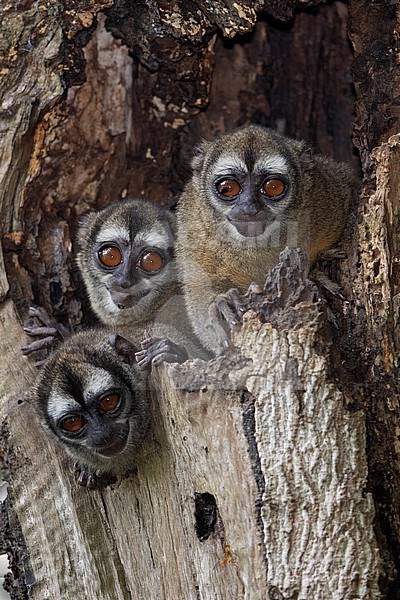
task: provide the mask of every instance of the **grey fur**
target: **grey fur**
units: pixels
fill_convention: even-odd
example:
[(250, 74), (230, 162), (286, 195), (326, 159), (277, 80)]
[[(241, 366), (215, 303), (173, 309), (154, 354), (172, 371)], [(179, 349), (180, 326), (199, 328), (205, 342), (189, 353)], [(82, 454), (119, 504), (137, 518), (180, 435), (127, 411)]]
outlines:
[[(148, 430), (150, 415), (146, 376), (135, 363), (134, 354), (137, 348), (119, 336), (111, 335), (106, 329), (93, 329), (75, 334), (65, 341), (47, 360), (39, 372), (32, 395), (33, 401), (45, 428), (82, 467), (87, 467), (97, 474), (120, 475), (130, 472), (135, 466), (135, 459), (137, 450)], [(71, 414), (80, 415), (88, 419), (88, 424), (83, 434), (77, 436), (66, 433), (60, 426), (62, 418)], [(121, 398), (121, 405), (116, 413), (100, 414), (97, 403), (100, 395), (116, 389)], [(117, 440), (120, 435), (121, 446), (115, 453), (108, 449)], [(97, 445), (92, 443), (93, 433), (98, 436)], [(99, 431), (91, 431), (92, 423)], [(104, 450), (100, 445), (104, 438)], [(107, 382), (103, 390), (101, 384)]]

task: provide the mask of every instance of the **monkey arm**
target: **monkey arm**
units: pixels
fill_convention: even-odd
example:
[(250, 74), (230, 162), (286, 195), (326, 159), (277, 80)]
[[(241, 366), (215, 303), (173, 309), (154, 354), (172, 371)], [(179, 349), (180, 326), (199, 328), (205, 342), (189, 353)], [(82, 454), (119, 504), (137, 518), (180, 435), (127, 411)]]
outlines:
[(231, 288), (226, 292), (217, 295), (208, 307), (208, 315), (209, 321), (208, 326), (208, 330), (217, 342), (219, 349), (215, 354), (220, 354), (227, 349), (232, 348), (231, 337), (231, 332), (239, 331), (241, 327), (243, 314), (247, 311), (248, 297), (254, 293), (262, 293), (258, 285), (252, 283), (249, 287), (245, 294), (241, 294), (236, 288)]

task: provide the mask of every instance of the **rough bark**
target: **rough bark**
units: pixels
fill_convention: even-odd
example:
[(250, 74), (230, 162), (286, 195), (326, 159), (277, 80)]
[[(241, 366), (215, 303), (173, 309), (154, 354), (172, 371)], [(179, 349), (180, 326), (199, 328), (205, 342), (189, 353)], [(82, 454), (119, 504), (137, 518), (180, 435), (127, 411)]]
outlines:
[[(8, 510), (3, 513), (14, 576), (9, 582), (14, 598), (178, 598), (336, 598), (400, 598), (400, 488), (398, 385), (398, 216), (397, 199), (399, 139), (397, 40), (399, 5), (385, 1), (336, 3), (306, 9), (307, 2), (214, 2), (118, 1), (52, 2), (4, 1), (1, 27), (0, 218), (3, 257), (0, 250), (0, 347), (3, 353), (0, 382), (6, 473), (11, 483)], [(364, 182), (358, 214), (352, 216), (345, 245), (349, 258), (340, 265), (327, 267), (343, 286), (347, 302), (329, 297), (329, 318), (334, 321), (332, 345), (320, 302), (301, 276), (290, 279), (277, 295), (282, 306), (253, 306), (236, 341), (239, 354), (212, 362), (162, 370), (154, 378), (152, 437), (143, 448), (137, 478), (123, 481), (117, 489), (90, 494), (75, 487), (65, 455), (45, 438), (24, 395), (34, 378), (33, 366), (18, 353), (26, 341), (20, 325), (28, 305), (36, 302), (73, 329), (91, 320), (74, 267), (74, 236), (78, 217), (90, 208), (100, 208), (119, 197), (133, 196), (173, 202), (184, 184), (192, 147), (201, 139), (249, 122), (271, 125), (295, 137), (306, 138), (324, 152), (358, 164), (352, 152), (350, 126), (360, 155)], [(302, 289), (302, 300), (294, 303), (291, 292)], [(354, 61), (346, 31), (347, 11)]]
[(268, 279), (266, 300), (251, 303), (241, 333), (234, 339), (239, 351), (206, 364), (197, 361), (159, 370), (153, 375), (152, 428), (138, 461), (138, 474), (114, 488), (91, 493), (75, 485), (70, 463), (43, 433), (28, 402), (11, 401), (6, 412), (11, 439), (19, 442), (14, 448), (10, 500), (21, 521), (29, 555), (30, 578), (34, 582), (28, 598), (153, 598), (246, 598), (250, 599), (279, 598), (378, 597), (379, 557), (373, 529), (374, 508), (371, 494), (365, 493), (367, 470), (363, 413), (350, 414), (336, 385), (329, 378), (330, 345), (323, 308), (314, 285), (305, 279), (306, 264), (297, 253), (287, 253)]
[[(184, 185), (193, 148), (203, 137), (211, 139), (220, 132), (253, 122), (274, 126), (291, 135), (319, 144), (321, 150), (340, 158), (351, 158), (350, 130), (353, 104), (350, 70), (351, 55), (345, 29), (346, 13), (333, 5), (320, 14), (299, 13), (292, 28), (266, 20), (258, 22), (256, 30), (233, 44), (215, 36), (216, 24), (207, 26), (208, 36), (192, 35), (185, 29), (179, 38), (165, 15), (163, 29), (166, 37), (157, 37), (157, 26), (147, 35), (152, 54), (162, 65), (154, 74), (129, 57), (128, 53), (143, 56), (131, 39), (123, 41), (132, 45), (124, 47), (105, 30), (107, 26), (114, 32), (112, 16), (119, 9), (114, 7), (110, 17), (98, 16), (99, 26), (84, 51), (86, 82), (79, 87), (71, 87), (37, 122), (27, 180), (21, 183), (20, 203), (14, 208), (14, 220), (5, 231), (4, 246), (13, 299), (22, 313), (33, 300), (65, 323), (75, 327), (88, 313), (85, 306), (82, 318), (80, 287), (73, 266), (73, 245), (77, 219), (90, 208), (102, 208), (112, 200), (125, 196), (146, 197), (164, 202), (174, 201)], [(188, 58), (173, 54), (188, 36), (193, 44)], [(250, 31), (253, 22), (243, 19), (240, 31)], [(141, 17), (133, 16), (144, 28), (148, 22), (145, 12)], [(128, 16), (123, 12), (122, 28), (130, 22)], [(293, 63), (292, 77), (287, 74), (287, 63)], [(139, 10), (140, 3), (129, 3), (133, 10)], [(333, 97), (333, 82), (340, 82)], [(307, 45), (304, 44), (304, 31), (308, 32)], [(324, 70), (325, 61), (329, 61), (329, 70)], [(169, 37), (164, 30), (172, 27)]]

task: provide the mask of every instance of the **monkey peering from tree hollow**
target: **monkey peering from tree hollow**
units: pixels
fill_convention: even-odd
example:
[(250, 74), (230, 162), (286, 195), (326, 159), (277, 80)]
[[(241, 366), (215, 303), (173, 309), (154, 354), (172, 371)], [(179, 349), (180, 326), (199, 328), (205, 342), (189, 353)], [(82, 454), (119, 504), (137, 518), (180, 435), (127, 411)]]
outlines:
[[(105, 326), (84, 331), (68, 337), (43, 364), (36, 381), (33, 396), (34, 404), (45, 427), (77, 462), (78, 484), (93, 488), (106, 484), (115, 476), (127, 473), (134, 468), (136, 449), (146, 432), (149, 419), (144, 370), (150, 363), (183, 362), (189, 356), (208, 357), (193, 333), (186, 315), (182, 292), (176, 275), (174, 255), (174, 217), (171, 212), (145, 201), (129, 200), (115, 203), (101, 211), (87, 214), (79, 231), (80, 250), (78, 261), (92, 307)], [(31, 335), (55, 335), (59, 329), (46, 327), (24, 329)], [(40, 346), (40, 340), (22, 349), (25, 354), (35, 352)], [(45, 324), (41, 311), (34, 310), (34, 316)], [(142, 338), (149, 335), (166, 336)]]
[(202, 347), (194, 333), (186, 313), (183, 294), (178, 278), (174, 255), (175, 233), (175, 216), (172, 211), (145, 200), (127, 200), (113, 203), (101, 211), (89, 213), (84, 217), (78, 232), (79, 250), (77, 260), (87, 291), (92, 308), (103, 323), (143, 345), (137, 359), (142, 364), (148, 362), (155, 364), (164, 360), (181, 362), (190, 356), (207, 359), (209, 355)]
[(236, 327), (243, 309), (240, 296), (232, 288), (245, 292), (251, 282), (263, 283), (266, 271), (277, 264), (280, 252), (286, 247), (299, 247), (308, 253), (310, 265), (315, 261), (319, 253), (332, 247), (341, 235), (356, 186), (354, 177), (349, 167), (325, 157), (314, 154), (304, 143), (287, 138), (271, 130), (254, 125), (226, 134), (214, 141), (201, 144), (192, 162), (193, 174), (178, 203), (177, 262), (183, 286), (189, 318), (196, 334), (205, 347), (218, 355), (229, 345), (229, 327)]
[(136, 348), (132, 343), (120, 336), (101, 329), (91, 329), (73, 335), (60, 345), (42, 366), (36, 379), (32, 396), (33, 403), (46, 429), (75, 460), (79, 484), (92, 488), (108, 483), (111, 478), (134, 471), (136, 452), (148, 429), (150, 416), (146, 376), (135, 363)]

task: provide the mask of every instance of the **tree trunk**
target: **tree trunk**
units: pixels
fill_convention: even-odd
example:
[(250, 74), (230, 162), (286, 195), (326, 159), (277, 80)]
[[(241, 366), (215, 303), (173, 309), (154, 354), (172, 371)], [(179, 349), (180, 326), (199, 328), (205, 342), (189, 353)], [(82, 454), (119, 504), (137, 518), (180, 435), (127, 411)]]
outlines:
[[(2, 253), (0, 260), (0, 347), (5, 358), (0, 369), (4, 471), (10, 490), (2, 514), (3, 548), (10, 556), (8, 587), (12, 598), (109, 599), (124, 598), (238, 598), (259, 599), (400, 598), (400, 486), (398, 384), (399, 237), (398, 232), (399, 128), (397, 47), (398, 5), (382, 1), (321, 4), (290, 1), (191, 2), (86, 0), (78, 10), (71, 0), (35, 3), (6, 1), (3, 7), (0, 202)], [(138, 473), (112, 489), (90, 492), (76, 486), (68, 458), (43, 432), (28, 400), (35, 370), (19, 351), (26, 341), (21, 325), (28, 306), (38, 304), (73, 330), (92, 322), (74, 264), (74, 240), (78, 216), (124, 196), (145, 197), (174, 202), (187, 179), (190, 154), (199, 140), (251, 122), (272, 126), (294, 137), (307, 139), (323, 152), (361, 167), (364, 179), (359, 208), (354, 209), (344, 241), (348, 259), (326, 268), (342, 285), (346, 299), (322, 298), (306, 276), (301, 254), (287, 252), (267, 278), (268, 301), (250, 301), (242, 330), (235, 337), (236, 352), (207, 363), (198, 361), (157, 369), (152, 376), (152, 426), (138, 461)], [(352, 152), (351, 126), (361, 160)]]

